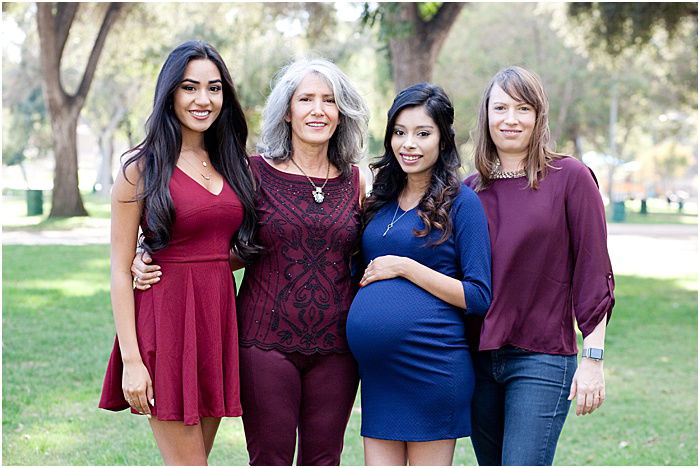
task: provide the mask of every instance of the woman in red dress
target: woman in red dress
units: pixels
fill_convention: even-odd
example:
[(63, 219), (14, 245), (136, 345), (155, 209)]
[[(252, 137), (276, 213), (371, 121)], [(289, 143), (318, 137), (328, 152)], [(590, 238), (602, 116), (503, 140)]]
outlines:
[[(298, 465), (339, 465), (344, 435), (355, 398), (359, 376), (345, 336), (345, 323), (355, 289), (351, 280), (350, 257), (357, 249), (360, 236), (360, 205), (364, 195), (364, 181), (357, 165), (366, 136), (368, 113), (364, 100), (345, 74), (332, 63), (323, 59), (301, 59), (280, 70), (266, 105), (261, 138), (264, 154), (250, 158), (250, 164), (258, 183), (256, 238), (264, 249), (255, 262), (247, 265), (238, 300), (243, 422), (251, 465), (292, 465), (295, 457)], [(157, 259), (147, 266), (138, 254), (133, 265), (137, 288), (159, 290), (166, 276)], [(153, 275), (160, 268), (163, 276)]]
[[(255, 183), (247, 163), (245, 145), (248, 130), (230, 75), (217, 50), (202, 41), (192, 41), (181, 45), (169, 55), (159, 74), (152, 113), (148, 120), (146, 139), (131, 151), (112, 189), (111, 268), (111, 296), (117, 334), (104, 383), (99, 407), (115, 411), (131, 408), (132, 413), (146, 414), (166, 465), (205, 465), (222, 416), (241, 416), (235, 291), (228, 261), (230, 248), (245, 262), (253, 258), (258, 250), (253, 241), (256, 219), (253, 191)], [(161, 266), (164, 276), (159, 288), (133, 292), (130, 268), (140, 226), (143, 232), (139, 243)]]

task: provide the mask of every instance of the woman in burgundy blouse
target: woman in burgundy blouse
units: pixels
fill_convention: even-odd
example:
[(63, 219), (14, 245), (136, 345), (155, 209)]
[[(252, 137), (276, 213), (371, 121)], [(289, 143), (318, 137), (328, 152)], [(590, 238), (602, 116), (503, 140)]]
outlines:
[[(366, 136), (368, 113), (364, 100), (340, 69), (326, 59), (299, 60), (281, 70), (266, 104), (261, 138), (263, 154), (248, 159), (259, 186), (256, 210), (258, 218), (256, 242), (264, 248), (258, 259), (247, 266), (237, 305), (239, 324), (241, 397), (247, 446), (251, 465), (289, 465), (293, 463), (299, 433), (297, 465), (339, 465), (345, 430), (355, 398), (359, 378), (356, 363), (349, 351), (345, 331), (347, 315), (354, 293), (350, 271), (350, 257), (359, 248), (360, 228), (360, 205), (365, 192), (361, 172), (353, 164), (359, 161)], [(147, 287), (158, 280), (137, 257), (134, 261), (139, 287)]]
[[(472, 409), (473, 442), (479, 465), (552, 465), (557, 442), (572, 399), (577, 398), (576, 415), (590, 414), (604, 402), (605, 394), (602, 358), (606, 325), (612, 313), (614, 280), (606, 245), (606, 228), (604, 208), (593, 173), (578, 160), (549, 150), (548, 102), (539, 77), (519, 67), (509, 67), (496, 74), (488, 84), (482, 98), (475, 140), (475, 162), (478, 173), (464, 181), (477, 192), (487, 216), (492, 246), (493, 300), (481, 327), (478, 350), (474, 352), (476, 386)], [(583, 336), (582, 358), (578, 369), (575, 321)]]

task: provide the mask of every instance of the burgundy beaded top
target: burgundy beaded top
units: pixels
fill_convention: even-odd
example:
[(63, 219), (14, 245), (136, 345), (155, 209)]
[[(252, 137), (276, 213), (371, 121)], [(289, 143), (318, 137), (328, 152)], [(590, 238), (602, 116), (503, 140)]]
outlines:
[[(355, 292), (350, 273), (350, 256), (358, 247), (360, 233), (359, 188), (359, 169), (353, 166), (351, 177), (330, 178), (323, 190), (326, 199), (321, 203), (316, 203), (312, 195), (313, 188), (305, 176), (278, 171), (259, 156), (251, 156), (250, 163), (259, 185), (256, 207), (258, 218), (257, 241), (265, 250), (254, 264), (247, 267), (237, 304), (241, 345), (288, 352), (315, 353), (348, 352), (345, 328), (347, 314)], [(317, 186), (323, 185), (325, 179), (311, 178)]]

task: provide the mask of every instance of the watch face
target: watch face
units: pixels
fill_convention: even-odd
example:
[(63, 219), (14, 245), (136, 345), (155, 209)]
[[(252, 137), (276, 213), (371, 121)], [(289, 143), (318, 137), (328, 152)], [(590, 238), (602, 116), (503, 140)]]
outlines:
[(600, 360), (603, 359), (603, 350), (598, 348), (588, 348), (586, 351), (586, 356), (592, 359)]

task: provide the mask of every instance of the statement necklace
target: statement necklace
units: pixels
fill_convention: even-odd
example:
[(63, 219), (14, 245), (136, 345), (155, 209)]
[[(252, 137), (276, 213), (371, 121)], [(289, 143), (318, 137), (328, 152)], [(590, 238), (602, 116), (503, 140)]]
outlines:
[(501, 165), (500, 161), (496, 161), (494, 167), (491, 171), (489, 175), (489, 179), (504, 179), (517, 178), (525, 176), (526, 172), (524, 168), (516, 171), (504, 171), (500, 170)]
[(323, 202), (325, 198), (325, 194), (323, 193), (323, 189), (326, 185), (329, 179), (330, 169), (330, 161), (328, 162), (328, 166), (325, 181), (321, 187), (318, 187), (304, 171), (291, 157), (290, 160), (302, 173), (306, 177), (309, 182), (315, 189), (311, 192), (315, 202), (319, 204)]
[(405, 211), (397, 218), (396, 216), (400, 205), (400, 197), (398, 198), (397, 199), (397, 207), (396, 207), (394, 215), (392, 217), (392, 221), (388, 224), (386, 229), (382, 236), (385, 237), (389, 231), (394, 225), (397, 222), (406, 214), (410, 211), (410, 209)]

